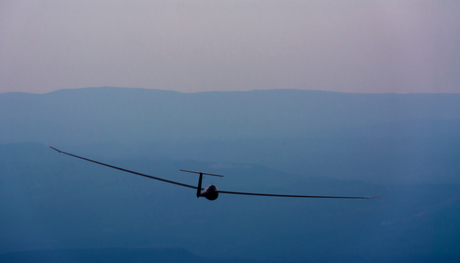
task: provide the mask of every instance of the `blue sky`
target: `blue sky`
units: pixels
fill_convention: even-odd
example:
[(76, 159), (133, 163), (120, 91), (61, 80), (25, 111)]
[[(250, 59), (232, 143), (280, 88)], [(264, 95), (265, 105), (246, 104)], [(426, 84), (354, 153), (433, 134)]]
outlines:
[(85, 1), (21, 1), (5, 0), (0, 2), (0, 93), (14, 91), (44, 93), (59, 89), (108, 86), (161, 89), (185, 92), (220, 91), (238, 91), (260, 89), (283, 89), (287, 88), (349, 92), (382, 93), (460, 93), (460, 1), (234, 1), (121, 1), (117, 0)]

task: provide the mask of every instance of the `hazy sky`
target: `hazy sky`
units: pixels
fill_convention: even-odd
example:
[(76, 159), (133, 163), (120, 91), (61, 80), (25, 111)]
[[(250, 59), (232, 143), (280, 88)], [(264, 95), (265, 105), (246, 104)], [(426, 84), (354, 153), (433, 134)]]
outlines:
[(189, 92), (292, 88), (352, 92), (395, 92), (399, 93), (420, 92), (460, 92), (460, 1), (368, 1), (285, 1), (214, 0), (206, 1), (112, 1), (0, 0), (0, 92), (18, 91), (44, 93), (59, 89), (106, 86), (149, 88)]

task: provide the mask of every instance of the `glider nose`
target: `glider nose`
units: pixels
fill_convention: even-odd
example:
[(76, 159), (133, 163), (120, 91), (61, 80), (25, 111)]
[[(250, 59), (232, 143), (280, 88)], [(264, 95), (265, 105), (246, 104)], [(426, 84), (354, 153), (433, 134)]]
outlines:
[(208, 188), (207, 186), (203, 192), (201, 192), (200, 196), (202, 196), (209, 200), (216, 200), (218, 198), (218, 194), (217, 187), (214, 185), (209, 185)]

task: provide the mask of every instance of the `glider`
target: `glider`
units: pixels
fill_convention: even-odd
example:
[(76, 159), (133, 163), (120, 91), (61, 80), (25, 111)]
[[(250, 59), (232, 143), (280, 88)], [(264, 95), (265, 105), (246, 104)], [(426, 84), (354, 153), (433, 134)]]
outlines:
[(187, 170), (180, 169), (180, 171), (194, 173), (199, 174), (198, 186), (195, 186), (182, 183), (161, 178), (145, 174), (122, 168), (100, 162), (86, 158), (62, 151), (50, 146), (50, 148), (60, 153), (105, 166), (126, 172), (153, 179), (185, 187), (191, 188), (197, 190), (196, 198), (203, 197), (209, 200), (213, 200), (217, 199), (220, 193), (225, 194), (247, 195), (260, 196), (284, 197), (305, 198), (331, 198), (354, 199), (367, 199), (376, 198), (380, 196), (362, 197), (338, 196), (324, 196), (302, 195), (278, 194), (262, 193), (240, 192), (234, 191), (230, 191), (218, 190), (216, 186), (211, 184), (205, 188), (202, 188), (202, 179), (203, 175), (208, 175), (212, 176), (223, 177), (222, 175), (208, 173), (195, 171)]

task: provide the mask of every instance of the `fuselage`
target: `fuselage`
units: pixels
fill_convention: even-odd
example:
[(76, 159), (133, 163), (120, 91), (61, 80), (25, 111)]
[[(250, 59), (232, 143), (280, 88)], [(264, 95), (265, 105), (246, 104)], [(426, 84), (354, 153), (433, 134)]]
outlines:
[(208, 199), (209, 200), (214, 200), (218, 198), (218, 194), (217, 187), (214, 185), (208, 185), (200, 194), (200, 196), (202, 196)]

